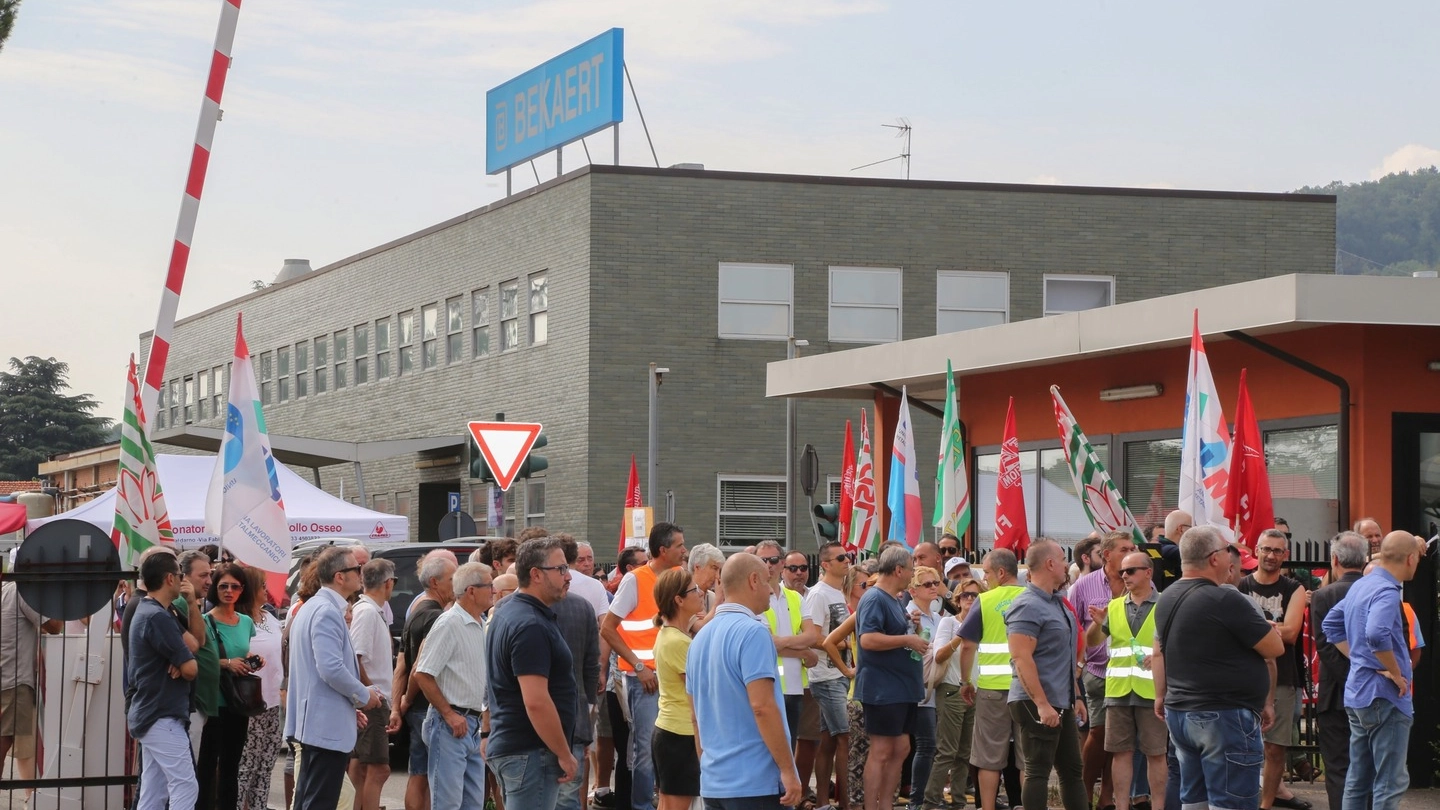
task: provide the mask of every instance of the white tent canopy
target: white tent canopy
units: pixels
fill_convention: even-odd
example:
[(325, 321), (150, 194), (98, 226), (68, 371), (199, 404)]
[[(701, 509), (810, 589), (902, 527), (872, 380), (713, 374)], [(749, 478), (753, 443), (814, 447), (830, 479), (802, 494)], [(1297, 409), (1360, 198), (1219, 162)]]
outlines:
[[(283, 465), (277, 465), (279, 488), (284, 501), (293, 543), (316, 538), (346, 537), (375, 542), (405, 542), (409, 536), (408, 517), (377, 512), (340, 499), (312, 485)], [(215, 456), (157, 455), (158, 472), (178, 547), (191, 548), (220, 542), (218, 537), (205, 530), (205, 503), (215, 463)], [(76, 519), (88, 522), (109, 534), (113, 525), (115, 488), (73, 510), (50, 517), (26, 521), (29, 532), (48, 522), (60, 519)]]

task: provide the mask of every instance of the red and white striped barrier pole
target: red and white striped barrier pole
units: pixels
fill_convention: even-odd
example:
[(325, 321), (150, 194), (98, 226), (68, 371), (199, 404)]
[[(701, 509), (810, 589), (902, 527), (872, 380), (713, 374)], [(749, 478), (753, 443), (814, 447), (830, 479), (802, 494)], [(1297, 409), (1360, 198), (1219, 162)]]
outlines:
[(223, 0), (220, 19), (181, 207), (160, 307), (147, 361), (144, 384), (141, 395), (144, 412), (153, 420), (164, 379), (177, 308), (185, 274), (216, 125), (220, 117), (220, 102), (228, 69), (241, 0)]

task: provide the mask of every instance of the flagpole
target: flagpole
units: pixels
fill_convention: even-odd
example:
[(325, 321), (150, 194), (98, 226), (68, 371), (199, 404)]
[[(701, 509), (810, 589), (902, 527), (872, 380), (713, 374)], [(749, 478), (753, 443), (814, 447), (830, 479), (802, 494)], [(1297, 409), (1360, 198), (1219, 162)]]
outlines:
[(216, 126), (221, 117), (220, 103), (228, 70), (241, 0), (223, 0), (219, 23), (193, 148), (157, 320), (146, 361), (146, 370), (141, 404), (147, 414), (154, 414), (165, 373), (179, 298), (182, 288)]

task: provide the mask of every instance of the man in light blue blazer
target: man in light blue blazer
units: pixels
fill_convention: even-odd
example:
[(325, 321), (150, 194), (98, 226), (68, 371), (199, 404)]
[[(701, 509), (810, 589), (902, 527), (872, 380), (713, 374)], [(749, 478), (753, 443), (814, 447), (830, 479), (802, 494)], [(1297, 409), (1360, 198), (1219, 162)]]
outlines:
[(363, 711), (377, 707), (381, 701), (381, 693), (361, 682), (356, 657), (344, 619), (348, 598), (361, 588), (361, 566), (355, 564), (354, 554), (341, 547), (331, 547), (322, 552), (315, 563), (322, 589), (303, 604), (290, 629), (289, 687), (286, 706), (285, 738), (300, 743), (299, 767), (295, 783), (293, 810), (333, 810), (337, 804), (349, 756), (356, 743), (358, 723), (365, 721)]

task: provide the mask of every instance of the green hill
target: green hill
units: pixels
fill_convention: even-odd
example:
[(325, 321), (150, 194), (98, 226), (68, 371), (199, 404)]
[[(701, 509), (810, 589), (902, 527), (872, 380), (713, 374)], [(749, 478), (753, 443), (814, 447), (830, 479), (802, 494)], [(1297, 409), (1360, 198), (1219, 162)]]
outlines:
[(1416, 271), (1440, 269), (1440, 169), (1433, 167), (1389, 175), (1379, 180), (1355, 183), (1333, 182), (1327, 185), (1300, 188), (1299, 193), (1335, 194), (1337, 198), (1336, 271), (1342, 274), (1409, 275)]

